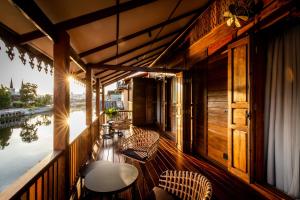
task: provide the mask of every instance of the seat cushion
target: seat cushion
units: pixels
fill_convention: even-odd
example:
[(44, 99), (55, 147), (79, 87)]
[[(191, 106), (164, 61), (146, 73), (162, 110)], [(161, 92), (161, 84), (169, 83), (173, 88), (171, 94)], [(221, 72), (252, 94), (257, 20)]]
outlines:
[(135, 149), (129, 148), (127, 149), (122, 151), (122, 155), (123, 154), (127, 156), (133, 158), (137, 160), (144, 161), (146, 161), (147, 157), (147, 156), (146, 152), (136, 151)]
[(181, 198), (175, 197), (177, 196), (171, 194), (159, 187), (154, 187), (150, 193), (148, 194), (146, 199), (149, 200), (178, 200)]

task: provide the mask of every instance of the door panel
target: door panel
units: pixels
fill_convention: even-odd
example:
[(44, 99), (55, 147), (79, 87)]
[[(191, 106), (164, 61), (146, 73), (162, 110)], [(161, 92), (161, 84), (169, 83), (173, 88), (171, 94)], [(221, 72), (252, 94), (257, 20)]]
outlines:
[(249, 95), (250, 90), (249, 79), (250, 74), (249, 71), (249, 37), (246, 37), (230, 45), (228, 49), (228, 108), (229, 112), (228, 123), (228, 168), (230, 172), (241, 178), (247, 182), (251, 181), (250, 180), (250, 133), (250, 117), (249, 104), (250, 106)]
[(181, 72), (177, 74), (176, 75), (177, 92), (176, 113), (176, 131), (177, 129), (176, 139), (177, 147), (181, 150), (183, 150), (183, 104), (182, 106), (183, 101), (183, 97), (182, 93), (183, 89), (183, 73)]

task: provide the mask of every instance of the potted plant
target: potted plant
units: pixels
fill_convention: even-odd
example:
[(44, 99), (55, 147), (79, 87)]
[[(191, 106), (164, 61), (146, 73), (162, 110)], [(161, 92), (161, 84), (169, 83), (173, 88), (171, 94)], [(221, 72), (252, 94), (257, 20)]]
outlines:
[(117, 108), (113, 107), (105, 110), (105, 114), (107, 115), (109, 120), (112, 120), (116, 115), (117, 117), (118, 112)]

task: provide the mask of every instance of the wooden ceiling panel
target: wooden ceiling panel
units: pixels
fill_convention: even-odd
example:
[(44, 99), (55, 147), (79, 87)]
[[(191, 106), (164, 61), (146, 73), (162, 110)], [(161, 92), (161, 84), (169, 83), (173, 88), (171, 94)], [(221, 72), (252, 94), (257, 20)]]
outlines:
[(164, 27), (160, 33), (159, 36), (162, 36), (167, 34), (175, 30), (183, 29), (188, 22), (192, 19), (194, 15), (193, 15), (189, 17), (187, 17), (185, 18), (180, 20), (175, 23), (170, 24)]
[(159, 23), (163, 21), (168, 19), (168, 17), (172, 10), (175, 6), (177, 1), (173, 0), (161, 0), (152, 3), (145, 6), (142, 6), (133, 10), (128, 11), (120, 14), (120, 36), (125, 36), (138, 31)]
[[(110, 75), (110, 74), (118, 72), (119, 71), (111, 70), (107, 70), (103, 72), (101, 72), (101, 73), (97, 75), (97, 78), (103, 79), (104, 78)], [(97, 74), (96, 72), (95, 74)]]
[[(157, 42), (152, 45), (150, 45), (146, 47), (135, 51), (131, 53), (121, 57), (116, 60), (118, 60), (117, 63), (118, 64), (133, 57), (144, 53), (162, 45), (167, 44), (172, 41), (173, 37), (166, 39), (159, 42)], [(112, 63), (116, 63), (117, 62), (112, 62)], [(109, 64), (111, 64), (111, 63), (110, 61)]]
[(77, 52), (81, 52), (87, 50), (116, 39), (116, 18), (117, 17), (113, 16), (105, 19), (96, 21), (92, 23), (78, 27), (74, 29), (69, 30), (68, 32), (70, 35), (72, 44), (74, 48)]
[(130, 66), (135, 64), (144, 60), (146, 60), (153, 56), (155, 57), (160, 55), (158, 54), (161, 53), (164, 48), (160, 48), (160, 49), (153, 51), (142, 56), (141, 56), (137, 59), (132, 60), (126, 63), (126, 65)]
[[(103, 9), (116, 5), (116, 1), (114, 0), (87, 0), (89, 1), (83, 0), (48, 0), (50, 1), (42, 0), (35, 0), (35, 1), (43, 11), (54, 24), (60, 22), (80, 16)], [(120, 3), (122, 3), (127, 1), (129, 0), (121, 0)]]
[(130, 40), (119, 43), (119, 51), (122, 52), (129, 50), (140, 45), (148, 42), (154, 39), (154, 37), (158, 32), (159, 31), (158, 29), (156, 30), (151, 32), (152, 36), (150, 38), (148, 34), (144, 34), (134, 38)]
[(48, 57), (53, 58), (53, 42), (46, 37), (42, 37), (44, 38), (40, 38), (30, 42), (30, 45), (37, 49), (41, 52), (48, 56)]
[(10, 3), (6, 0), (0, 0), (0, 22), (2, 23), (14, 31), (19, 34), (22, 34), (36, 30), (37, 30), (33, 24), (29, 20), (25, 18), (21, 12)]
[(111, 47), (107, 49), (101, 51), (90, 55), (83, 58), (82, 59), (87, 63), (96, 63), (100, 61), (110, 57), (114, 55), (116, 55), (116, 46), (112, 46), (114, 47)]
[(195, 9), (196, 8), (201, 8), (205, 6), (209, 1), (210, 0), (183, 0), (181, 4), (179, 6), (174, 13), (174, 16), (173, 14), (172, 18), (177, 16), (183, 13), (191, 11)]

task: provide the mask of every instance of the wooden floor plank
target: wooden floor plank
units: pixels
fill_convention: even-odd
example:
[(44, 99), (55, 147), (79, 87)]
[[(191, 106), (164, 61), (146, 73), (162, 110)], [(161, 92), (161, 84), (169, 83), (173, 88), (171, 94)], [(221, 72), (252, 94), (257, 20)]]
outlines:
[[(139, 172), (139, 176), (136, 185), (136, 199), (144, 199), (149, 192), (154, 186), (158, 186), (159, 175), (166, 170), (183, 170), (201, 173), (207, 177), (212, 182), (213, 188), (213, 199), (255, 199), (262, 199), (262, 197), (250, 187), (245, 187), (246, 184), (228, 174), (225, 170), (211, 164), (206, 161), (184, 153), (177, 149), (175, 142), (162, 136), (160, 137), (159, 148), (155, 157), (144, 166), (136, 161), (126, 158), (118, 152), (118, 145), (121, 139), (118, 135), (115, 135), (114, 141), (109, 140), (102, 142), (101, 148), (99, 154), (99, 160), (108, 160), (112, 162), (119, 163), (127, 162), (136, 166)], [(150, 131), (155, 131), (154, 129), (143, 127), (132, 127), (130, 130), (125, 132), (123, 137), (127, 137), (132, 134)], [(131, 195), (131, 190), (120, 193), (119, 198), (124, 199), (130, 199)]]

